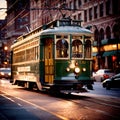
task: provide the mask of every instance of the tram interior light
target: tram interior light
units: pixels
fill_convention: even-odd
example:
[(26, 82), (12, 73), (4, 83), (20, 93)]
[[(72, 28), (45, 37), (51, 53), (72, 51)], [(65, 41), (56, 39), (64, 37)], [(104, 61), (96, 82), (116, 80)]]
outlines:
[(64, 55), (64, 51), (62, 49), (61, 53), (63, 57)]
[(68, 68), (67, 66), (66, 71), (69, 72), (70, 70), (69, 66)]

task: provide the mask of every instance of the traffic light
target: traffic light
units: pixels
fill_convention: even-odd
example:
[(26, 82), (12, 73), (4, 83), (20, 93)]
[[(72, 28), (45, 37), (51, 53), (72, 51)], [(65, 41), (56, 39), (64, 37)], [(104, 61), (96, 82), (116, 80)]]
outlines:
[(112, 56), (112, 60), (113, 62), (118, 58), (116, 56)]

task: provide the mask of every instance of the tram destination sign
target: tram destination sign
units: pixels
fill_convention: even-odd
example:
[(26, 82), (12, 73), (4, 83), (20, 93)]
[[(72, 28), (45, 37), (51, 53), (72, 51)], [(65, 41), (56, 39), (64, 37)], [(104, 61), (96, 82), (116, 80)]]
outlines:
[(58, 26), (80, 26), (81, 28), (81, 22), (83, 21), (79, 20), (75, 20), (67, 19), (61, 19), (63, 20), (59, 20), (58, 23), (59, 21)]

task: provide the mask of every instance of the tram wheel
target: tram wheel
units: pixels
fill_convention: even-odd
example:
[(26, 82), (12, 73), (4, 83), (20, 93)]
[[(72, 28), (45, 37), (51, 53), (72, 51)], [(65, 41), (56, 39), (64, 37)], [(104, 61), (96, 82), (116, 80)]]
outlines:
[(52, 95), (56, 95), (54, 96), (60, 95), (60, 90), (59, 89), (55, 87), (51, 87), (49, 91), (49, 93)]

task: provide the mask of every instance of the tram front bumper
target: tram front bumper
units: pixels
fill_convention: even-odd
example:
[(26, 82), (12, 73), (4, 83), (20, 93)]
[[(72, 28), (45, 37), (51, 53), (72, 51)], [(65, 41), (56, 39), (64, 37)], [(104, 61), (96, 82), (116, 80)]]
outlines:
[(76, 80), (55, 80), (54, 82), (54, 86), (60, 90), (65, 90), (78, 91), (85, 91), (83, 92), (87, 91), (83, 89), (85, 89), (84, 86), (86, 87), (89, 86), (88, 90), (90, 88), (91, 89), (93, 89), (89, 87), (92, 86), (93, 82), (92, 80), (86, 80), (88, 81), (83, 80), (85, 81), (79, 80), (80, 81)]

